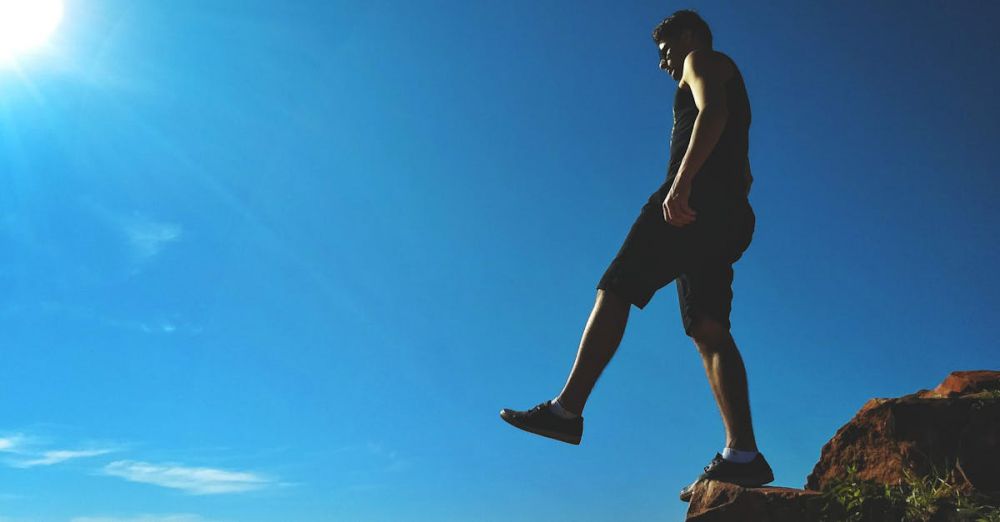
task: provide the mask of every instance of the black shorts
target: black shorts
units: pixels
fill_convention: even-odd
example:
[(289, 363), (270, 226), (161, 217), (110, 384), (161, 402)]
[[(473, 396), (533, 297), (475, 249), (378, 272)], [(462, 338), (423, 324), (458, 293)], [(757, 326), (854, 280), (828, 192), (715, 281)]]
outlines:
[(647, 304), (656, 291), (676, 279), (682, 321), (685, 332), (690, 335), (693, 324), (701, 317), (708, 317), (723, 323), (728, 330), (732, 298), (733, 265), (750, 245), (755, 227), (755, 214), (746, 198), (728, 204), (704, 195), (696, 200), (693, 194), (689, 204), (697, 214), (694, 222), (680, 227), (667, 223), (663, 217), (662, 203), (671, 186), (665, 183), (647, 199), (617, 254), (599, 281), (597, 288), (609, 291), (641, 309)]

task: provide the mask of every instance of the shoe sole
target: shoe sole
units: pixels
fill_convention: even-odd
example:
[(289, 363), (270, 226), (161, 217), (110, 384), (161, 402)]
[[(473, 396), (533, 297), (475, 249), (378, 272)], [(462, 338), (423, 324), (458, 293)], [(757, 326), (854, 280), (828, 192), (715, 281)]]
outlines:
[(563, 442), (575, 445), (579, 445), (583, 436), (574, 436), (559, 432), (535, 428), (525, 425), (520, 424), (513, 420), (501, 414), (500, 417), (509, 424), (517, 428), (528, 432), (557, 440)]
[[(774, 479), (773, 474), (768, 474), (763, 476), (757, 477), (744, 478), (737, 480), (719, 480), (717, 481), (733, 484), (747, 488), (761, 487), (773, 481)], [(683, 502), (689, 502), (693, 494), (693, 490), (687, 494), (682, 494), (679, 499)], [(713, 481), (718, 479), (709, 479)], [(750, 480), (751, 478), (758, 480)]]

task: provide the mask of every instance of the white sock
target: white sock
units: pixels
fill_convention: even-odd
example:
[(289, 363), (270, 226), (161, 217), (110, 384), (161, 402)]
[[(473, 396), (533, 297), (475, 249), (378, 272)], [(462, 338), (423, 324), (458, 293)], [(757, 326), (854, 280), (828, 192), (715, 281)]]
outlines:
[(747, 451), (737, 450), (727, 447), (722, 451), (722, 456), (725, 460), (736, 463), (743, 464), (752, 462), (759, 452), (753, 451)]
[(557, 399), (553, 399), (551, 403), (549, 408), (551, 412), (562, 418), (567, 419), (573, 419), (579, 417), (579, 415), (575, 413), (570, 412), (562, 407), (562, 406)]

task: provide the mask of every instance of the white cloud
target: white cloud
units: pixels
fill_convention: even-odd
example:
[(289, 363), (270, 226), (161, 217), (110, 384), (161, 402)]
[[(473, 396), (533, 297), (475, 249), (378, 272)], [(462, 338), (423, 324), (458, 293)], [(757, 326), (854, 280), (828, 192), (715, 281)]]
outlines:
[(379, 442), (368, 441), (366, 445), (368, 452), (382, 460), (384, 464), (383, 471), (394, 472), (402, 471), (408, 468), (409, 463), (398, 456), (397, 451), (386, 448)]
[(142, 515), (127, 517), (109, 517), (105, 516), (89, 517), (75, 517), (69, 522), (211, 522), (197, 514), (180, 514), (154, 515), (144, 514)]
[(112, 327), (142, 332), (149, 334), (160, 334), (165, 335), (180, 334), (197, 335), (204, 330), (200, 327), (192, 324), (180, 318), (179, 314), (174, 313), (168, 315), (171, 317), (162, 317), (151, 320), (143, 321), (123, 320), (115, 319), (108, 317), (103, 318), (103, 322)]
[[(109, 327), (155, 335), (197, 335), (203, 332), (203, 327), (194, 324), (177, 312), (159, 312), (149, 317), (138, 319), (124, 319), (90, 306), (64, 302), (44, 300), (35, 302), (7, 303), (0, 305), (0, 318), (10, 317), (16, 319), (20, 317), (53, 316), (62, 316), (78, 321), (92, 321)], [(0, 443), (0, 451), (3, 451), (2, 441)]]
[(103, 472), (108, 475), (120, 477), (130, 481), (158, 485), (164, 487), (178, 489), (194, 494), (212, 494), (235, 493), (260, 489), (271, 485), (271, 481), (255, 473), (223, 470), (212, 468), (183, 466), (174, 464), (153, 464), (144, 462), (123, 460), (110, 463), (103, 468)]
[(142, 259), (151, 258), (160, 252), (165, 244), (179, 240), (182, 234), (182, 227), (176, 224), (151, 221), (143, 218), (134, 218), (123, 222), (124, 230), (136, 254)]
[(176, 325), (169, 321), (163, 321), (156, 324), (144, 323), (140, 323), (140, 329), (147, 333), (162, 333), (169, 334), (174, 333), (177, 329)]
[(19, 443), (19, 437), (15, 436), (13, 437), (6, 437), (0, 438), (0, 451), (15, 451)]
[(25, 468), (51, 465), (73, 459), (103, 455), (113, 452), (113, 449), (94, 449), (92, 450), (51, 450), (42, 452), (41, 456), (30, 460), (15, 462), (10, 465), (20, 468)]
[(29, 468), (39, 466), (48, 466), (74, 459), (98, 456), (114, 452), (120, 450), (113, 447), (93, 447), (97, 444), (87, 444), (92, 447), (88, 449), (58, 449), (42, 450), (42, 446), (46, 445), (46, 441), (36, 436), (30, 436), (18, 433), (17, 434), (0, 437), (0, 453), (10, 454), (0, 461), (9, 466), (19, 468)]
[(126, 213), (110, 208), (87, 196), (82, 196), (80, 200), (81, 205), (92, 212), (112, 230), (123, 235), (130, 254), (132, 266), (129, 271), (130, 276), (137, 274), (144, 263), (159, 254), (167, 244), (179, 241), (184, 232), (182, 226), (178, 223), (163, 221), (156, 221), (137, 211)]

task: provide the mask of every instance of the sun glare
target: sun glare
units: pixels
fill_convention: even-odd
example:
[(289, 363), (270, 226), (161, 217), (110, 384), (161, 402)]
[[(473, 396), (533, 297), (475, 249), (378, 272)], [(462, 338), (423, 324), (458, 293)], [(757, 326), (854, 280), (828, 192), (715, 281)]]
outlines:
[(37, 49), (46, 42), (58, 26), (63, 15), (63, 0), (0, 0), (0, 61), (8, 61), (16, 59), (18, 55)]

